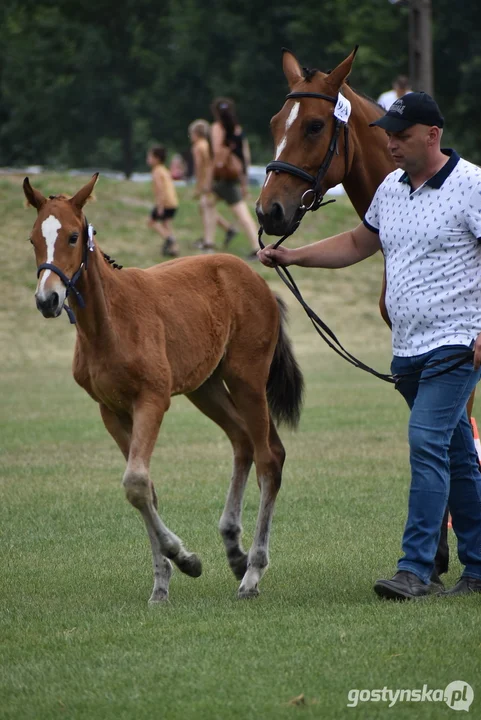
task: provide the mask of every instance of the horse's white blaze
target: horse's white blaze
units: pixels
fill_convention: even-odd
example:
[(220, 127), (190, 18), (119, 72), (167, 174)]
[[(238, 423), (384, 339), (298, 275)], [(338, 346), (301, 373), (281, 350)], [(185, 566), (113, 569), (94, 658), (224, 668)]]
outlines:
[(293, 106), (286, 121), (285, 128), (285, 134), (278, 145), (276, 149), (276, 155), (275, 159), (278, 160), (285, 147), (287, 142), (287, 133), (291, 126), (292, 126), (298, 115), (300, 107), (300, 103), (296, 102)]
[(285, 131), (287, 134), (287, 132), (294, 122), (297, 117), (299, 112), (300, 104), (299, 102), (296, 102), (292, 108), (286, 121)]
[[(61, 224), (57, 218), (53, 215), (49, 215), (47, 219), (43, 221), (41, 227), (42, 233), (46, 243), (47, 251), (47, 256), (46, 263), (53, 263), (55, 246), (59, 228), (61, 228)], [(45, 283), (51, 272), (50, 270), (44, 271), (38, 287), (38, 293), (42, 293)]]
[(286, 136), (284, 136), (278, 145), (276, 151), (276, 155), (275, 159), (278, 160), (280, 156), (286, 145), (287, 140)]

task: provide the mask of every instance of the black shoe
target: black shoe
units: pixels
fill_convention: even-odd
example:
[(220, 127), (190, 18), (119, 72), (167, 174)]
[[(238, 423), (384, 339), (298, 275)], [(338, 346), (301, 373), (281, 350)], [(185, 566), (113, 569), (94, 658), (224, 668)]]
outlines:
[(378, 596), (383, 598), (400, 601), (422, 597), (433, 594), (442, 592), (442, 585), (440, 586), (436, 583), (431, 582), (427, 584), (422, 581), (414, 574), (408, 571), (401, 570), (396, 573), (392, 579), (381, 579), (377, 581), (374, 586), (374, 590)]
[(161, 252), (164, 257), (170, 257), (174, 258), (179, 256), (179, 252), (175, 245), (175, 241), (171, 236), (165, 239)]
[(238, 233), (238, 231), (234, 228), (229, 228), (226, 232), (224, 240), (224, 248), (227, 248), (233, 239)]
[(445, 596), (455, 596), (468, 595), (472, 593), (481, 593), (481, 579), (475, 578), (468, 576), (462, 576), (458, 581), (454, 587), (447, 591), (442, 594)]

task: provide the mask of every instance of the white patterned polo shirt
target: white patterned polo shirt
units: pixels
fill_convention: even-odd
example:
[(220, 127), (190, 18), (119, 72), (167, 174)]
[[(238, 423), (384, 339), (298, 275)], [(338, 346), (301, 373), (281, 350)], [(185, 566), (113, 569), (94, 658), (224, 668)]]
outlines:
[(393, 355), (404, 357), (416, 356), (444, 345), (462, 344), (469, 346), (481, 331), (481, 169), (465, 160), (452, 150), (442, 150), (450, 158), (440, 171), (413, 192), (408, 175), (399, 169), (389, 174), (379, 187), (364, 218), (365, 227), (379, 234), (386, 263), (386, 305), (392, 324)]

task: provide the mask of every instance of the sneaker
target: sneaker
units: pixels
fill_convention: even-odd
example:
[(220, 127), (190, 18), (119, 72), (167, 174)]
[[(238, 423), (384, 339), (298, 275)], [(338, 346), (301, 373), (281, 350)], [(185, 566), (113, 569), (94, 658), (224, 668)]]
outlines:
[(227, 248), (233, 239), (238, 233), (238, 232), (235, 228), (231, 227), (226, 232), (224, 240), (224, 248)]

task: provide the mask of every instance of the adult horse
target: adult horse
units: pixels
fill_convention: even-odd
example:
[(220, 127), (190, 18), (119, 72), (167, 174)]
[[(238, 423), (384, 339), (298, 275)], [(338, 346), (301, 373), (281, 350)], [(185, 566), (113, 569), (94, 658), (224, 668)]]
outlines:
[[(346, 84), (356, 54), (357, 48), (328, 74), (319, 71), (302, 68), (293, 53), (283, 50), (283, 68), (290, 90), (282, 109), (270, 120), (276, 151), (275, 160), (267, 166), (267, 175), (258, 200), (256, 210), (261, 225), (268, 234), (285, 235), (293, 232), (307, 210), (316, 210), (328, 189), (342, 183), (358, 215), (362, 219), (370, 204), (377, 188), (387, 174), (396, 168), (388, 149), (384, 131), (368, 125), (385, 113), (373, 100), (359, 94)], [(436, 561), (436, 569), (440, 574), (448, 569), (447, 516), (446, 511)], [(384, 272), (380, 301), (381, 315), (390, 327), (390, 322), (385, 303), (386, 277)], [(472, 397), (467, 411), (471, 413)]]
[[(143, 516), (152, 548), (154, 584), (150, 602), (166, 600), (173, 561), (181, 571), (195, 578), (201, 574), (201, 562), (161, 520), (149, 466), (160, 425), (173, 395), (185, 394), (190, 401), (224, 430), (232, 445), (234, 457), (233, 475), (219, 526), (232, 572), (241, 582), (237, 596), (244, 598), (257, 596), (259, 582), (268, 565), (269, 536), (274, 505), (280, 485), (285, 452), (272, 418), (295, 425), (299, 418), (303, 381), (284, 328), (285, 311), (264, 280), (243, 261), (231, 255), (178, 259), (144, 270), (133, 268), (118, 271), (95, 243), (92, 226), (88, 225), (82, 210), (97, 181), (98, 173), (71, 198), (61, 195), (46, 198), (25, 179), (24, 190), (28, 202), (38, 211), (31, 235), (37, 263), (36, 303), (45, 318), (59, 317), (67, 296), (76, 321), (77, 334), (73, 365), (74, 378), (99, 405), (102, 420), (127, 460), (123, 483), (128, 500)], [(260, 490), (260, 503), (253, 543), (247, 556), (241, 545), (241, 515), (243, 494), (249, 472), (254, 461)]]

